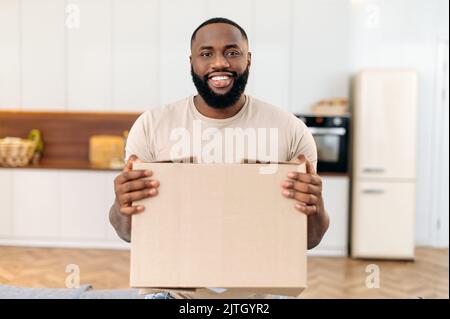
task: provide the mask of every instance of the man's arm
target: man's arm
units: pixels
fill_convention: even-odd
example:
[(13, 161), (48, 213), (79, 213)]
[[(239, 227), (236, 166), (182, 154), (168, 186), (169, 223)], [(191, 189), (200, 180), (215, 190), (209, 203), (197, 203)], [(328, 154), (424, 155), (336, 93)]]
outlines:
[(324, 207), (323, 199), (321, 197), (317, 206), (317, 213), (308, 216), (308, 249), (312, 249), (318, 245), (326, 232), (329, 226), (329, 217)]
[(282, 194), (286, 197), (295, 199), (295, 208), (308, 216), (308, 241), (307, 248), (312, 249), (318, 245), (329, 227), (329, 218), (324, 206), (322, 195), (322, 180), (320, 176), (316, 174), (314, 167), (311, 164), (303, 155), (300, 155), (299, 162), (305, 162), (306, 166), (306, 173), (291, 172), (287, 175), (288, 179), (282, 182)]
[(123, 240), (127, 242), (131, 242), (131, 216), (127, 216), (120, 213), (119, 207), (117, 202), (116, 200), (112, 206), (111, 206), (109, 214), (109, 219), (111, 224), (114, 228), (119, 237)]

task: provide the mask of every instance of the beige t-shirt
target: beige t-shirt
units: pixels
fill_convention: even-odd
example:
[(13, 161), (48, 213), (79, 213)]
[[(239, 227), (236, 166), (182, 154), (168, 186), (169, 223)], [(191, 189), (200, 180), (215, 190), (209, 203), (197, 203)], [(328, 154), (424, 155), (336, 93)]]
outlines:
[(194, 156), (197, 162), (208, 163), (240, 163), (242, 159), (258, 160), (262, 162), (272, 162), (289, 161), (303, 154), (316, 168), (317, 162), (317, 150), (313, 137), (304, 123), (292, 114), (255, 98), (246, 95), (246, 101), (242, 109), (235, 116), (225, 119), (214, 119), (206, 117), (199, 112), (193, 103), (193, 95), (180, 101), (144, 112), (136, 121), (130, 131), (126, 145), (126, 159), (133, 154), (145, 162), (168, 160), (175, 160)]
[[(133, 154), (145, 162), (172, 160), (194, 157), (197, 162), (208, 163), (240, 163), (242, 159), (258, 160), (262, 162), (272, 162), (289, 161), (296, 158), (302, 153), (315, 168), (317, 164), (317, 150), (313, 137), (304, 123), (292, 114), (255, 98), (246, 95), (246, 101), (242, 109), (235, 116), (225, 119), (214, 119), (206, 117), (197, 110), (193, 101), (194, 95), (180, 101), (144, 112), (135, 122), (129, 133), (126, 145), (126, 160)], [(196, 293), (171, 293), (176, 298), (212, 298), (214, 294), (204, 289)], [(264, 298), (269, 296), (245, 294), (241, 298)]]

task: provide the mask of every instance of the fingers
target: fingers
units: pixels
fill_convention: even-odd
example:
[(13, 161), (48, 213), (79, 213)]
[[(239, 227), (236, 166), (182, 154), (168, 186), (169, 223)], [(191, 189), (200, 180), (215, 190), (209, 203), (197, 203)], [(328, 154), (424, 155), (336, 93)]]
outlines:
[(119, 204), (121, 209), (123, 208), (121, 207), (130, 207), (132, 203), (132, 202), (155, 196), (159, 193), (157, 188), (149, 188), (151, 189), (146, 189), (132, 192), (124, 193), (117, 197), (117, 200)]
[(137, 160), (139, 158), (134, 154), (129, 157), (127, 162), (126, 165), (123, 170), (124, 172), (127, 171), (131, 171), (132, 169), (133, 162)]
[(317, 205), (319, 202), (319, 197), (313, 194), (304, 193), (297, 191), (293, 189), (283, 189), (282, 192), (283, 196), (297, 200), (298, 202), (310, 205)]
[(297, 172), (293, 171), (288, 173), (288, 179), (282, 182), (282, 193), (284, 197), (295, 199), (296, 201), (294, 205), (297, 210), (307, 215), (311, 215), (317, 213), (318, 205), (321, 197), (322, 187), (322, 180), (319, 175), (317, 175), (314, 168), (304, 155), (300, 155), (298, 158), (299, 162), (305, 162), (306, 166), (306, 173)]
[(116, 200), (119, 206), (120, 213), (127, 215), (132, 215), (144, 211), (144, 206), (140, 205), (133, 206), (132, 203), (136, 201), (155, 196), (158, 194), (159, 181), (149, 179), (147, 178), (153, 175), (153, 171), (143, 170), (133, 170), (133, 162), (143, 162), (134, 154), (129, 157), (126, 165), (121, 174), (117, 176), (114, 182), (115, 186)]
[(319, 202), (319, 200), (317, 196), (310, 194), (301, 193), (293, 189), (285, 189), (281, 192), (285, 197), (295, 199), (296, 201), (294, 205), (295, 208), (299, 211), (307, 215), (311, 215), (317, 213), (317, 206)]
[[(282, 192), (283, 196), (296, 200), (294, 205), (297, 210), (307, 215), (311, 215), (317, 213), (317, 206), (319, 203), (319, 198), (321, 195), (321, 187), (315, 185), (311, 183), (304, 182), (300, 182), (296, 180), (286, 180), (282, 182)], [(308, 178), (310, 175), (305, 174), (306, 180), (311, 182)], [(302, 179), (302, 177), (298, 177), (298, 179)]]
[(129, 157), (126, 165), (123, 170), (124, 172), (127, 171), (131, 171), (134, 162), (143, 162), (134, 154)]
[(306, 165), (306, 173), (312, 174), (316, 174), (315, 168), (313, 166), (305, 157), (306, 163), (305, 161)]
[(316, 171), (314, 167), (308, 159), (302, 154), (301, 154), (296, 158), (290, 161), (292, 162), (299, 163), (303, 163), (304, 162), (306, 166), (306, 173), (312, 174), (316, 174)]
[(313, 184), (311, 184), (300, 182), (293, 180), (284, 180), (282, 183), (282, 187), (288, 189), (293, 189), (300, 192), (313, 194), (320, 197), (321, 191), (320, 187)]
[(158, 188), (153, 187), (149, 189), (147, 188), (142, 190), (131, 192), (121, 194), (116, 196), (116, 200), (118, 203), (120, 212), (125, 215), (130, 215), (138, 213), (144, 211), (145, 208), (142, 205), (132, 206), (132, 202), (155, 196), (158, 194)]
[(141, 179), (129, 182), (119, 185), (118, 193), (127, 193), (132, 191), (141, 190), (147, 188), (155, 188), (159, 187), (159, 182), (158, 180), (142, 179)]
[(300, 155), (297, 157), (295, 157), (290, 160), (290, 162), (294, 163), (298, 163), (298, 164), (302, 163), (306, 160), (305, 156), (301, 154), (302, 155)]
[(313, 215), (313, 214), (317, 213), (317, 206), (315, 205), (305, 205), (301, 203), (295, 203), (295, 208), (299, 211), (309, 216), (309, 215)]
[(152, 171), (144, 170), (134, 170), (132, 171), (125, 171), (121, 173), (121, 174), (117, 176), (115, 181), (117, 185), (123, 184), (129, 181), (152, 176), (153, 172)]
[(300, 162), (305, 162), (306, 168), (306, 173), (310, 174), (314, 174), (316, 173), (315, 169), (309, 160), (302, 154), (298, 156), (298, 158)]
[(306, 173), (296, 172), (293, 171), (288, 173), (288, 178), (292, 179), (293, 180), (302, 182), (312, 184), (319, 186), (323, 185), (322, 184), (322, 181), (320, 177), (316, 174), (310, 174)]
[(145, 210), (144, 206), (138, 205), (140, 206), (136, 206), (122, 207), (120, 210), (120, 212), (125, 215), (131, 215), (136, 214), (141, 212)]

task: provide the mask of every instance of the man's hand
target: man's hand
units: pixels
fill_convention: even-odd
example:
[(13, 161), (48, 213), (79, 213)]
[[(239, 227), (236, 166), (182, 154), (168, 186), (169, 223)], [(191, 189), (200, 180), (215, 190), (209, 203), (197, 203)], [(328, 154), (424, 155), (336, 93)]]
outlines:
[(116, 196), (115, 201), (110, 210), (110, 221), (120, 238), (128, 242), (131, 240), (131, 215), (144, 211), (144, 205), (132, 206), (133, 201), (134, 201), (158, 195), (159, 181), (156, 180), (142, 179), (153, 175), (151, 171), (138, 170), (132, 171), (132, 163), (140, 161), (134, 154), (129, 159), (121, 174), (116, 177), (114, 181), (114, 187)]
[(118, 206), (120, 213), (129, 216), (136, 213), (144, 211), (144, 206), (132, 206), (132, 202), (157, 195), (159, 185), (159, 181), (155, 180), (142, 179), (144, 178), (152, 176), (152, 172), (143, 170), (132, 170), (132, 166), (133, 162), (140, 162), (136, 155), (131, 155), (121, 174), (116, 177), (114, 183), (116, 198), (116, 203)]
[(285, 197), (290, 198), (295, 200), (295, 208), (308, 216), (308, 249), (311, 249), (319, 244), (329, 225), (329, 218), (325, 210), (322, 195), (322, 179), (316, 172), (311, 163), (301, 154), (298, 159), (306, 164), (306, 173), (294, 172), (289, 172), (286, 180), (282, 181), (282, 193)]
[(282, 194), (286, 197), (296, 199), (295, 208), (301, 212), (310, 215), (318, 213), (318, 206), (322, 196), (322, 181), (320, 176), (316, 174), (315, 170), (311, 163), (302, 155), (300, 155), (299, 160), (306, 163), (306, 173), (296, 172), (288, 172), (288, 179), (283, 181), (282, 184), (283, 189)]

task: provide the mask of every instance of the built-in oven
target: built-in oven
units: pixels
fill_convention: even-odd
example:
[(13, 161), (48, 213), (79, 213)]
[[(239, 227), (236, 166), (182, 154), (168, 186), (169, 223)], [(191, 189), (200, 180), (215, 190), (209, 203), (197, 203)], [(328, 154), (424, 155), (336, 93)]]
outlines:
[(317, 171), (320, 173), (327, 172), (341, 172), (346, 173), (348, 170), (349, 148), (349, 122), (350, 118), (347, 116), (315, 116), (296, 114), (308, 127), (313, 136), (316, 143), (318, 155)]

